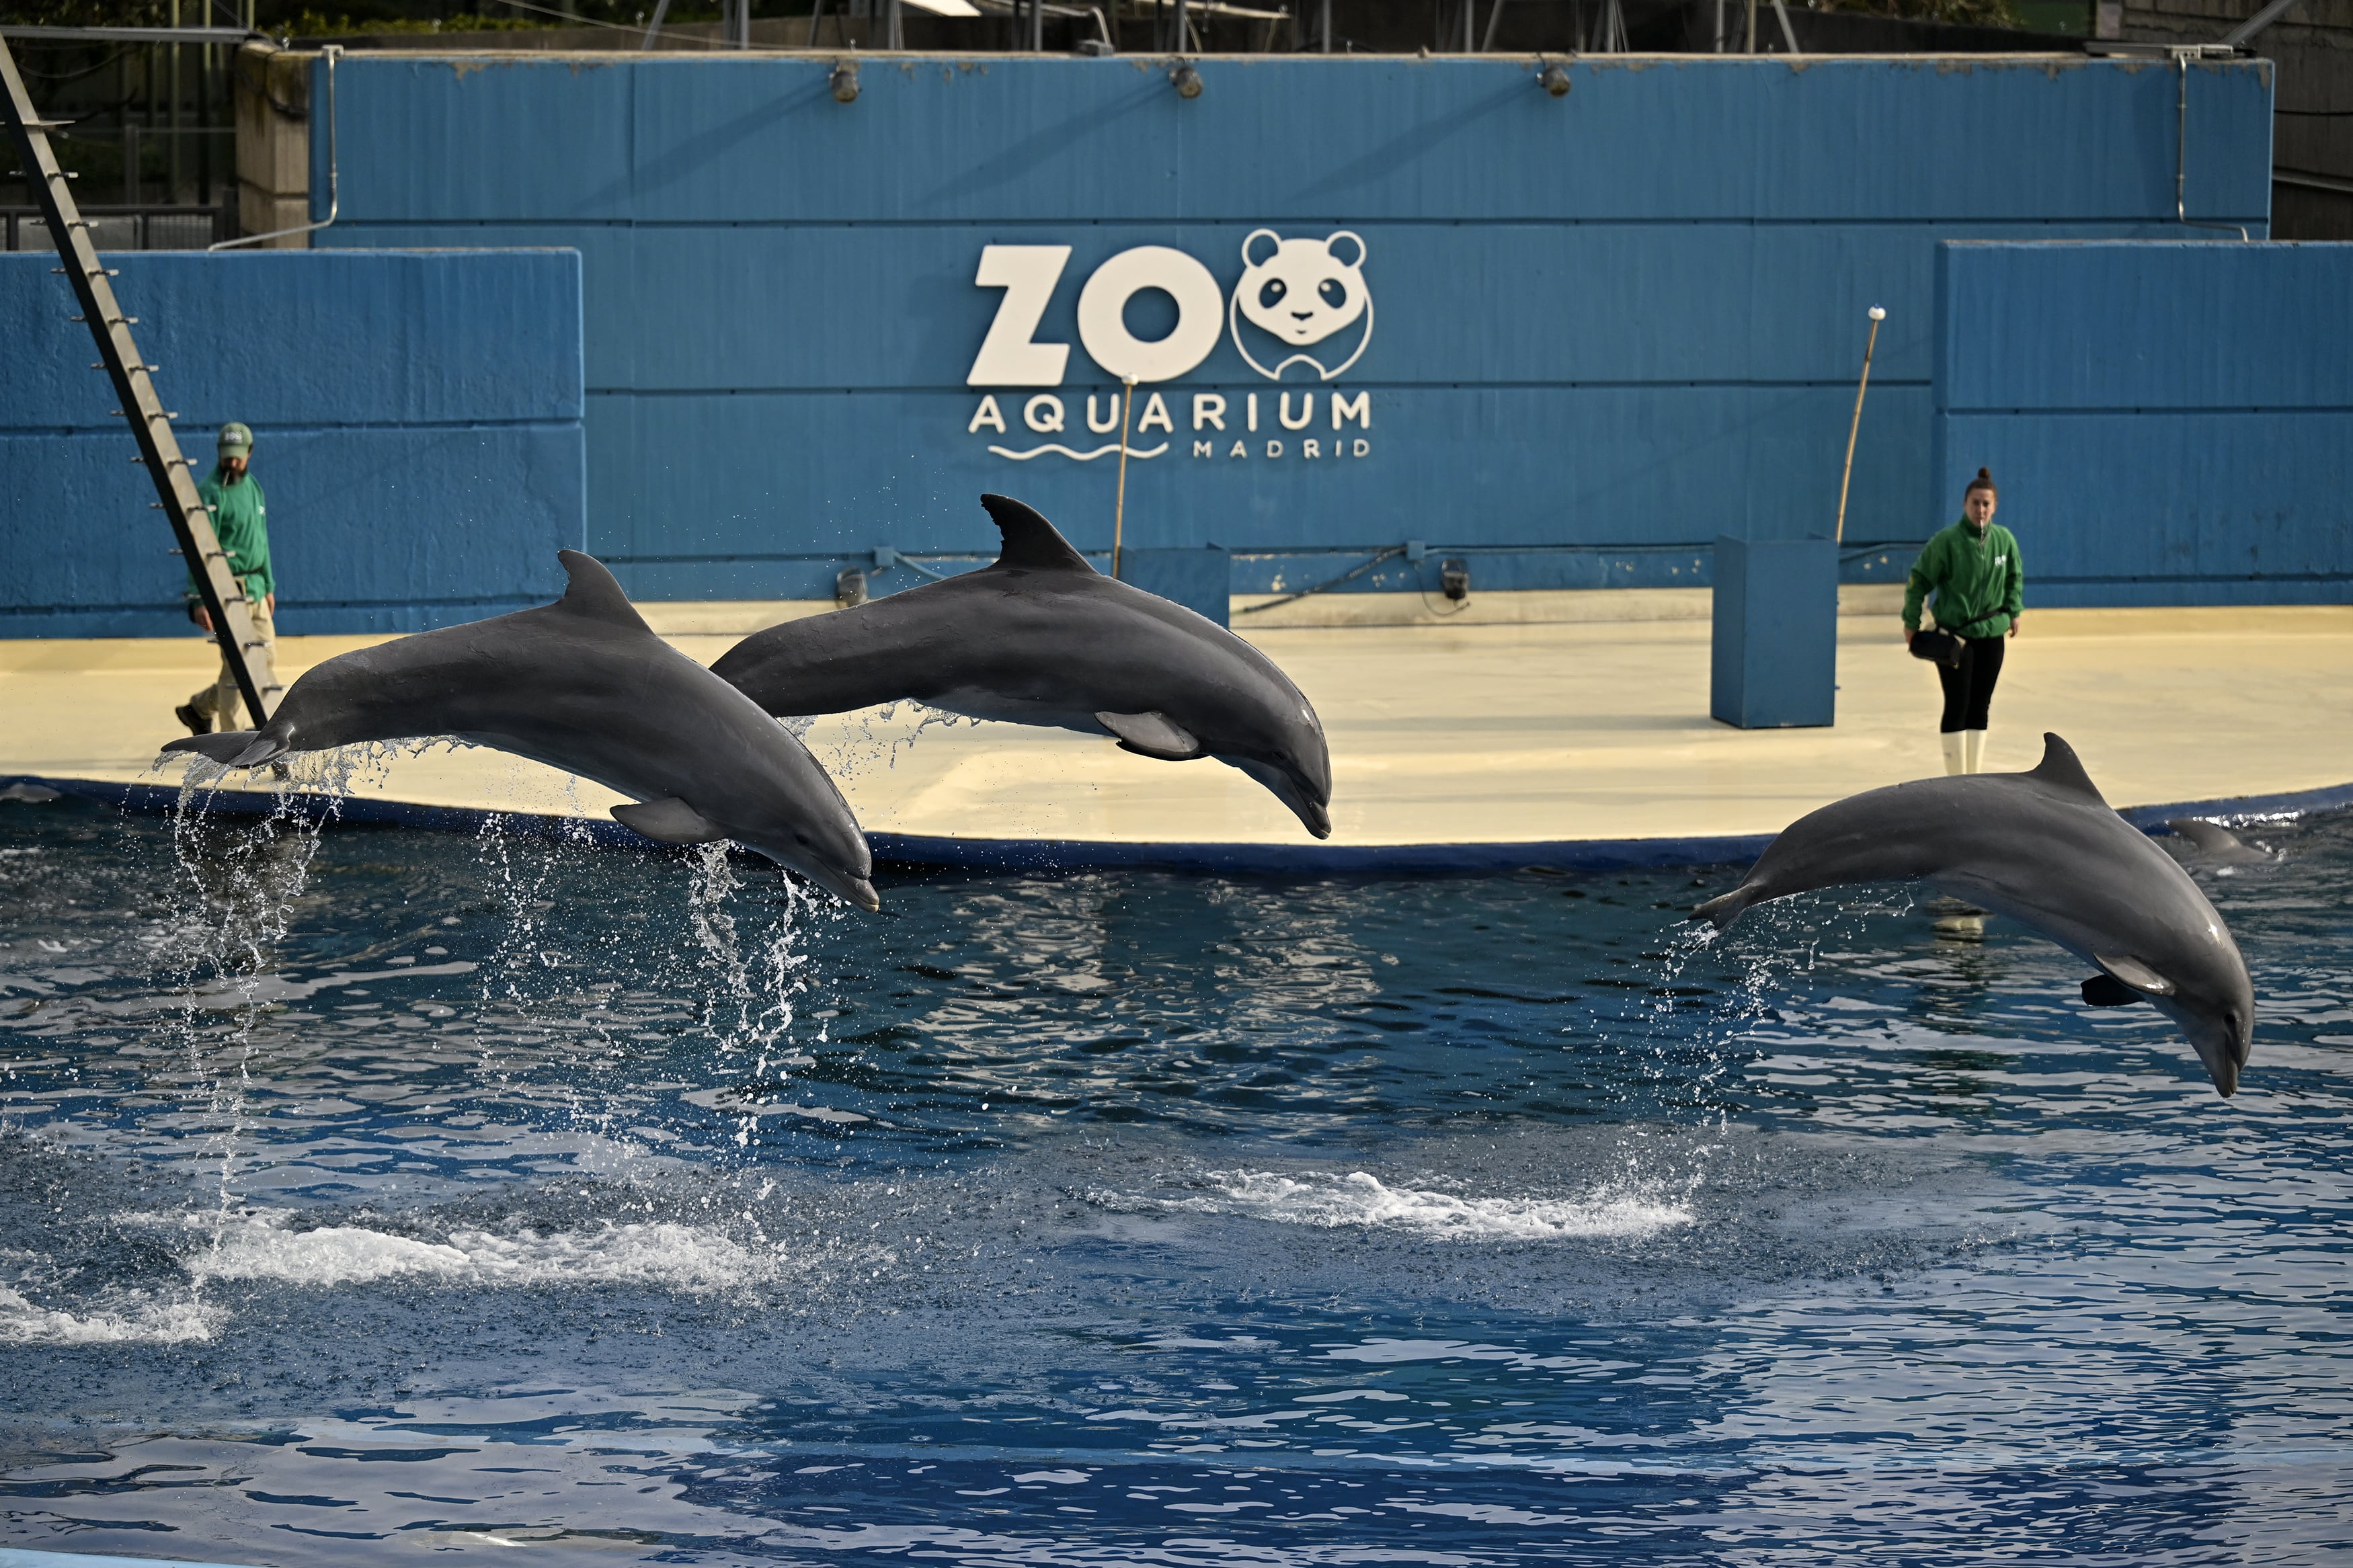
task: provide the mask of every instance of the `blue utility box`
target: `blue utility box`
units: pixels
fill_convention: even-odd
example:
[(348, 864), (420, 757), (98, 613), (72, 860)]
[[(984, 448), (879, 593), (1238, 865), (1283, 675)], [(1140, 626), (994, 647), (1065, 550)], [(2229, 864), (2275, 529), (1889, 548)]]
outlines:
[(1203, 615), (1219, 626), (1228, 626), (1231, 577), (1230, 552), (1218, 546), (1188, 548), (1124, 549), (1120, 552), (1119, 579)]
[(1719, 535), (1715, 545), (1711, 714), (1716, 720), (1744, 729), (1826, 726), (1834, 724), (1837, 647), (1837, 545), (1829, 539), (1752, 541)]

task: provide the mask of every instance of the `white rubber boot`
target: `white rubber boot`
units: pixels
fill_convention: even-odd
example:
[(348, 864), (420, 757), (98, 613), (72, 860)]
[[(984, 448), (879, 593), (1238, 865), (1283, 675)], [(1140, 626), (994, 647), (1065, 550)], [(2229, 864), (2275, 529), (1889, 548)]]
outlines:
[(1962, 732), (1965, 747), (1965, 771), (1971, 775), (1984, 772), (1983, 754), (1988, 731), (1984, 730), (1970, 730)]
[(1949, 776), (1962, 773), (1965, 770), (1965, 751), (1962, 732), (1944, 732), (1939, 735), (1946, 775)]

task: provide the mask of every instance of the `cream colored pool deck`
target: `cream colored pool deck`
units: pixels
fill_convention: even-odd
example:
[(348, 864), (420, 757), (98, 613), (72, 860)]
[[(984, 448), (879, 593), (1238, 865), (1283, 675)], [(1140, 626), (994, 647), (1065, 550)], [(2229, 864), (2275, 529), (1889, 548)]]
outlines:
[[(1617, 847), (1629, 858), (1707, 858), (1711, 841), (1768, 836), (1808, 810), (1859, 790), (1939, 772), (1935, 670), (1905, 656), (1892, 616), (1843, 618), (1835, 727), (1742, 732), (1707, 717), (1710, 631), (1705, 620), (1261, 630), (1249, 634), (1311, 697), (1331, 742), (1335, 836), (1321, 847), (1265, 792), (1224, 764), (1157, 763), (1119, 751), (1111, 740), (997, 724), (941, 723), (911, 705), (818, 721), (806, 737), (885, 855), (921, 860), (1058, 859), (1068, 862), (1168, 859), (1261, 868), (1574, 860), (1567, 847)], [(2065, 735), (2117, 807), (2237, 802), (2249, 812), (2353, 801), (2353, 606), (2031, 612), (2011, 647), (1994, 711), (1989, 762), (1995, 770), (2032, 766), (2045, 729)], [(170, 712), (214, 668), (211, 643), (189, 638), (0, 642), (1, 776), (79, 784), (119, 795), (123, 784), (176, 785), (184, 762), (153, 768), (157, 747), (181, 732)], [(343, 787), (364, 815), (383, 815), (384, 803), (608, 820), (609, 791), (493, 752), (443, 748), (372, 761)], [(328, 657), (381, 638), (308, 637), (280, 645), (288, 678)], [(733, 644), (731, 636), (674, 635), (677, 647), (707, 663)], [(285, 784), (247, 787), (317, 790), (335, 774), (313, 757)], [(647, 606), (657, 626), (693, 624), (691, 606)]]

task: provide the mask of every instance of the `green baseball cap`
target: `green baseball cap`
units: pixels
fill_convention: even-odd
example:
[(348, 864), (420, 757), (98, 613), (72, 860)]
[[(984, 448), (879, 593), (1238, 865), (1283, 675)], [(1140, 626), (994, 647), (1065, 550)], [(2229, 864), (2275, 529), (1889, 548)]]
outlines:
[(246, 424), (232, 422), (222, 426), (217, 436), (217, 448), (222, 455), (240, 455), (248, 453), (253, 444), (252, 433)]

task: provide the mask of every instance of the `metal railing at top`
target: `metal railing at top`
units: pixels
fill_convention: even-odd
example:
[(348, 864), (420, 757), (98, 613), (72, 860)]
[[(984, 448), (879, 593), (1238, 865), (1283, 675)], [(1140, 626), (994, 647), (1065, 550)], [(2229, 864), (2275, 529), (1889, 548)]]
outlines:
[[(202, 250), (237, 233), (235, 205), (226, 201), (216, 206), (90, 206), (79, 209), (88, 222), (94, 248), (102, 251), (160, 250)], [(34, 207), (0, 207), (0, 250), (52, 252), (56, 247), (39, 210)]]

